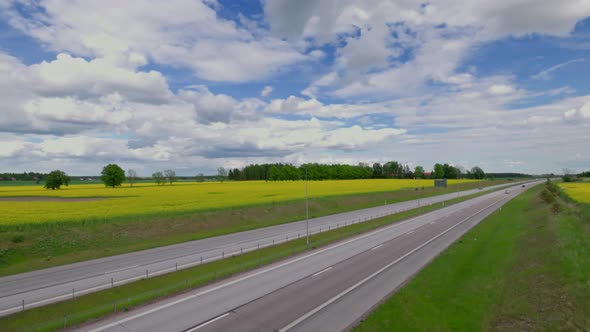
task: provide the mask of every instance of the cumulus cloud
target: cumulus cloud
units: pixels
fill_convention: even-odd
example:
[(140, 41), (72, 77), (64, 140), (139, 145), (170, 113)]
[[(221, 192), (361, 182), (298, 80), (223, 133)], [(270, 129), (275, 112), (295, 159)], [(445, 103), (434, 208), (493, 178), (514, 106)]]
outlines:
[(324, 90), (330, 95), (344, 98), (372, 95), (405, 95), (422, 87), (429, 82), (453, 84), (452, 78), (466, 73), (456, 72), (461, 62), (476, 45), (508, 36), (519, 37), (535, 33), (562, 36), (568, 35), (579, 20), (590, 16), (590, 4), (583, 0), (572, 0), (561, 2), (528, 0), (508, 1), (495, 1), (483, 0), (466, 3), (454, 0), (424, 4), (410, 1), (399, 2), (374, 0), (360, 2), (351, 0), (305, 1), (291, 2), (287, 0), (265, 2), (264, 9), (273, 34), (295, 42), (306, 42), (318, 45), (344, 41), (344, 46), (338, 49), (334, 66), (339, 75), (332, 76), (335, 80), (328, 87), (316, 81), (303, 91), (304, 95), (316, 97)]
[[(192, 68), (199, 77), (213, 81), (234, 81), (238, 82), (256, 80), (273, 75), (284, 67), (307, 59), (307, 57), (282, 40), (268, 36), (260, 36), (240, 27), (233, 21), (221, 19), (214, 9), (216, 2), (187, 0), (130, 2), (124, 2), (112, 0), (96, 2), (77, 0), (30, 1), (12, 0), (14, 6), (3, 10), (3, 15), (11, 25), (41, 41), (53, 50), (69, 52), (78, 55), (104, 58), (122, 65), (137, 67), (146, 63), (148, 58), (162, 64)], [(31, 12), (26, 15), (16, 9), (17, 5), (23, 6)]]
[[(528, 91), (509, 73), (480, 75), (477, 68), (464, 66), (466, 60), (478, 46), (508, 36), (519, 38), (532, 33), (566, 37), (580, 19), (590, 15), (590, 6), (586, 0), (552, 1), (446, 1), (421, 4), (414, 1), (346, 0), (306, 1), (265, 1), (263, 18), (239, 14), (236, 20), (225, 18), (217, 1), (182, 0), (137, 2), (42, 0), (13, 0), (0, 2), (0, 16), (11, 26), (36, 39), (51, 54), (34, 65), (0, 51), (0, 158), (5, 166), (19, 168), (33, 164), (51, 170), (56, 163), (95, 174), (97, 163), (111, 158), (141, 169), (172, 167), (189, 170), (201, 167), (212, 170), (221, 165), (239, 167), (251, 162), (346, 162), (399, 160), (428, 167), (434, 161), (454, 161), (467, 166), (484, 161), (494, 170), (542, 165), (544, 161), (537, 152), (543, 146), (543, 155), (571, 155), (587, 144), (590, 125), (590, 96), (575, 95), (575, 89), (563, 86), (540, 92)], [(283, 93), (285, 76), (296, 90), (287, 98), (272, 98), (273, 86), (247, 86), (243, 82), (264, 81), (276, 74)], [(543, 70), (531, 78), (547, 78), (564, 66), (584, 59), (576, 59)], [(538, 97), (548, 98), (549, 102), (538, 103)]]

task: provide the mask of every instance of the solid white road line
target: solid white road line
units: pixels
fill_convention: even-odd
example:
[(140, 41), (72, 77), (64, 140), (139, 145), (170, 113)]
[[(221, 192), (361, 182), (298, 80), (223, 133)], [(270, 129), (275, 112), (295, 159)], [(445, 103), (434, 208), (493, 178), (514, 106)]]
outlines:
[(372, 248), (371, 249), (371, 250), (375, 250), (383, 246), (383, 244), (381, 244)]
[(382, 268), (360, 281), (350, 287), (334, 297), (315, 308), (283, 328), (278, 331), (280, 332), (285, 332), (312, 316), (321, 310), (349, 293), (397, 263), (444, 235), (456, 227), (480, 213), (486, 210), (501, 201), (503, 200), (500, 199), (459, 222), (442, 232), (427, 241), (394, 261), (388, 264)]
[(131, 266), (118, 269), (104, 272), (104, 274), (108, 274), (122, 271), (129, 269), (130, 269), (140, 266), (138, 265), (133, 265), (135, 266)]
[(229, 312), (218, 317), (203, 323), (197, 326), (186, 331), (187, 332), (192, 332), (198, 329), (210, 324), (227, 316), (231, 313)]
[(327, 271), (332, 269), (334, 267), (330, 266), (332, 267), (329, 267), (312, 275), (312, 277), (318, 276), (319, 275)]
[(415, 232), (415, 230), (411, 230), (413, 231), (410, 231), (404, 234), (409, 235)]

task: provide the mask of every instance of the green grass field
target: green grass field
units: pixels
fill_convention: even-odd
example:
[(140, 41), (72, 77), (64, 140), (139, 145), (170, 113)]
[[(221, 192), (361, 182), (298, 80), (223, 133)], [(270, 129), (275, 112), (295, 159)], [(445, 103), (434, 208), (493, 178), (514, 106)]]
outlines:
[(519, 196), (489, 217), (465, 235), (424, 269), (410, 282), (380, 306), (356, 327), (355, 331), (565, 331), (586, 331), (590, 329), (590, 206), (555, 198), (562, 212), (556, 213), (539, 197), (543, 186), (538, 186)]
[[(178, 210), (158, 212), (137, 216), (133, 215), (108, 216), (60, 222), (54, 221), (0, 224), (0, 275), (5, 275), (160, 246), (299, 220), (305, 217), (302, 182), (276, 183), (279, 188), (286, 188), (284, 196), (299, 198), (273, 202), (274, 197), (265, 197), (271, 201), (246, 206), (178, 212)], [(340, 189), (347, 186), (354, 186), (358, 181), (326, 181), (310, 182), (310, 216), (314, 217), (418, 198), (482, 186), (498, 184), (502, 182), (469, 182), (443, 189), (424, 186), (424, 190), (412, 188), (400, 189), (400, 180), (366, 181), (363, 188)], [(155, 197), (161, 197), (178, 202), (192, 199), (197, 189), (209, 196), (220, 197), (209, 192), (229, 191), (233, 188), (262, 187), (270, 183), (231, 183), (178, 184), (162, 187), (107, 188), (94, 186), (77, 189), (73, 186), (63, 191), (44, 191), (37, 188), (22, 188), (22, 195), (37, 196), (39, 192), (72, 197), (80, 197), (87, 192), (87, 196), (95, 196), (97, 192), (120, 193), (125, 197), (128, 192), (136, 190), (150, 192)], [(78, 213), (82, 213), (85, 202), (67, 203), (43, 203), (69, 209), (82, 209)], [(21, 202), (12, 205), (8, 202), (2, 202), (8, 206), (21, 206), (33, 213), (36, 202)], [(150, 198), (146, 201), (158, 206), (169, 204), (163, 199), (158, 203)], [(286, 192), (296, 187), (301, 190), (296, 194)], [(369, 192), (353, 193), (359, 191), (376, 190), (380, 192)], [(322, 192), (317, 186), (328, 185)], [(117, 201), (125, 198), (115, 198), (105, 201)], [(383, 192), (388, 186), (394, 189)], [(240, 196), (239, 191), (232, 197)], [(340, 195), (328, 195), (335, 192)], [(132, 198), (139, 200), (142, 196)], [(221, 188), (214, 191), (210, 188)], [(10, 195), (15, 196), (12, 190)]]

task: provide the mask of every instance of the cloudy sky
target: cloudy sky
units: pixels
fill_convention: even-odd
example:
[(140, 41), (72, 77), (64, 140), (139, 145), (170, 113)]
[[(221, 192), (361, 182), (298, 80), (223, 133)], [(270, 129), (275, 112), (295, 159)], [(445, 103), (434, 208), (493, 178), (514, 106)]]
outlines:
[(397, 161), (429, 168), (437, 161), (468, 167), (479, 165), (487, 171), (560, 172), (563, 167), (578, 171), (590, 169), (590, 0), (435, 0), (428, 2), (409, 0), (270, 0), (266, 1), (178, 0), (123, 1), (119, 0), (0, 0), (0, 171), (47, 171), (60, 168), (71, 174), (98, 174), (104, 164), (114, 162), (147, 176), (158, 169), (173, 168), (180, 174), (213, 173), (218, 166), (239, 167), (252, 163), (283, 162), (298, 164), (305, 162), (345, 163)]

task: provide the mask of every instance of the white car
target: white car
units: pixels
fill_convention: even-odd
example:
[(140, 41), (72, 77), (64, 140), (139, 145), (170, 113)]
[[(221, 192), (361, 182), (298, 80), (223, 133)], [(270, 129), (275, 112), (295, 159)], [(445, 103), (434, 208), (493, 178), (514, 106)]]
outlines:
[(511, 191), (507, 190), (506, 189), (505, 194), (510, 194), (510, 192)]

